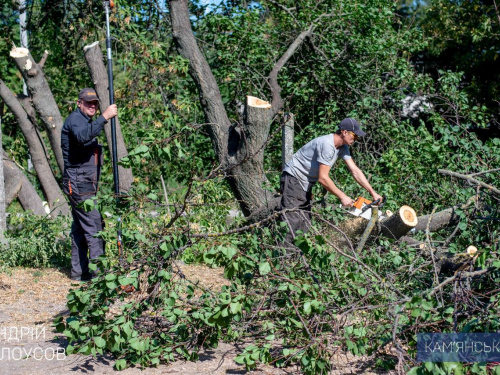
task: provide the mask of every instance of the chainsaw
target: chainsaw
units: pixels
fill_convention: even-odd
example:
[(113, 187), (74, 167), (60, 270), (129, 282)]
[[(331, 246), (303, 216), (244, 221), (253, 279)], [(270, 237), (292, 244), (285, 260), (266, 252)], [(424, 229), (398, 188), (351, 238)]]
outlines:
[[(363, 197), (358, 197), (354, 202), (353, 206), (347, 208), (342, 205), (340, 206), (343, 210), (352, 215), (358, 217), (362, 217), (367, 220), (370, 220), (372, 215), (372, 206), (376, 206), (380, 209), (385, 203), (386, 199), (384, 196), (381, 203), (380, 200), (371, 201)], [(378, 213), (378, 219), (381, 220), (385, 217), (380, 210)]]

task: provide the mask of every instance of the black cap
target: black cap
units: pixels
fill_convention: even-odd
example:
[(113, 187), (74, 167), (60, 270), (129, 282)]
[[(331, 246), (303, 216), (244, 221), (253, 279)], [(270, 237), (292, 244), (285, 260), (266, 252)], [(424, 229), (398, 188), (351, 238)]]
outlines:
[(351, 118), (346, 118), (340, 122), (339, 127), (340, 130), (345, 130), (350, 131), (357, 135), (358, 137), (362, 137), (366, 135), (366, 133), (361, 130), (361, 127), (359, 123), (355, 120)]
[(81, 90), (78, 97), (79, 100), (92, 101), (99, 101), (99, 99), (95, 90), (91, 88), (85, 88)]

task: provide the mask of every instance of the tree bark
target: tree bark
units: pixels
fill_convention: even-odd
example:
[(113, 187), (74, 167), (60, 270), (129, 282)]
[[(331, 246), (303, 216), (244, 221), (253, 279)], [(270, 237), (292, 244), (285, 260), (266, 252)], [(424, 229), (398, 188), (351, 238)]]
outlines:
[(9, 159), (8, 155), (3, 150), (3, 165), (4, 169), (5, 185), (13, 188), (15, 194), (9, 194), (12, 199), (16, 197), (18, 198), (22, 206), (25, 211), (31, 211), (37, 215), (46, 215), (46, 213), (41, 199), (36, 192), (33, 186), (24, 174), (13, 161)]
[(283, 118), (282, 139), (282, 171), (287, 163), (293, 157), (294, 151), (293, 143), (294, 139), (294, 115), (290, 113), (286, 113)]
[(30, 121), (28, 115), (14, 95), (0, 79), (0, 96), (16, 118), (28, 145), (34, 167), (41, 185), (43, 191), (54, 216), (61, 215), (70, 215), (70, 208), (54, 176), (51, 168), (46, 157), (45, 149), (43, 145), (43, 140), (36, 127)]
[(459, 218), (456, 214), (456, 209), (459, 207), (452, 207), (436, 213), (432, 215), (430, 214), (424, 215), (418, 218), (418, 223), (415, 228), (415, 232), (424, 231), (428, 228), (430, 232), (434, 232), (448, 226), (453, 225), (458, 223)]
[(209, 132), (216, 155), (223, 168), (226, 167), (226, 162), (227, 148), (231, 123), (227, 115), (222, 99), (219, 88), (208, 64), (197, 44), (191, 26), (188, 9), (188, 0), (169, 0), (171, 22), (173, 34), (173, 39), (180, 55), (189, 60), (189, 71), (198, 89), (200, 97), (200, 101), (204, 112)]
[[(100, 100), (100, 108), (101, 114), (108, 107), (110, 102), (109, 93), (108, 74), (103, 61), (103, 55), (98, 41), (94, 43), (84, 47), (84, 52), (86, 61), (89, 68), (93, 83)], [(130, 190), (133, 180), (132, 169), (118, 166), (120, 191), (126, 192)], [(122, 133), (118, 116), (115, 119), (116, 133), (117, 155), (118, 161), (128, 154)], [(110, 154), (112, 155), (111, 129), (109, 125), (104, 128)]]
[(225, 110), (219, 88), (208, 64), (197, 44), (191, 26), (188, 10), (188, 0), (170, 0), (169, 4), (173, 38), (180, 55), (189, 60), (189, 71), (198, 89), (201, 103), (205, 116), (216, 157), (244, 215), (252, 221), (264, 217), (277, 207), (279, 199), (266, 189), (267, 179), (264, 173), (263, 162), (263, 152), (268, 138), (271, 121), (283, 105), (280, 94), (280, 88), (277, 82), (278, 73), (312, 30), (302, 33), (291, 45), (286, 52), (279, 60), (269, 75), (269, 81), (273, 98), (273, 103), (268, 109), (256, 108), (247, 104), (245, 120), (242, 127), (232, 126)]
[[(6, 214), (5, 189), (4, 176), (4, 172), (3, 163), (0, 163), (0, 240), (4, 239), (4, 233), (7, 227)], [(3, 102), (0, 102), (0, 154), (3, 154), (2, 139), (2, 124), (3, 110), (4, 106)]]
[(264, 151), (268, 138), (271, 122), (271, 105), (267, 102), (248, 95), (246, 103), (244, 119), (241, 130), (230, 139), (234, 141), (239, 140), (234, 151), (229, 149), (228, 159), (230, 167), (231, 182), (234, 186), (233, 191), (235, 191), (237, 199), (240, 201), (240, 206), (245, 216), (249, 216), (263, 209), (272, 210), (276, 204), (274, 195), (268, 190), (264, 188), (268, 181), (264, 171)]
[(52, 150), (55, 156), (61, 175), (64, 169), (64, 165), (61, 146), (61, 132), (63, 124), (63, 120), (58, 107), (55, 101), (49, 86), (45, 78), (42, 68), (35, 62), (28, 49), (24, 48), (14, 48), (10, 54), (13, 58), (27, 85), (35, 108), (46, 128)]

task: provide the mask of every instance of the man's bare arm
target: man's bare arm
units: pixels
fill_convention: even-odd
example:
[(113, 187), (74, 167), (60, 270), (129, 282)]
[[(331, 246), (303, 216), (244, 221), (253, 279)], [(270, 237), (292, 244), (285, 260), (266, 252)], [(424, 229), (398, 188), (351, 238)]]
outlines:
[(344, 206), (353, 206), (353, 200), (337, 187), (333, 181), (330, 177), (329, 174), (331, 167), (320, 163), (319, 166), (319, 171), (318, 182), (329, 192), (333, 194), (339, 198)]
[(382, 200), (382, 197), (377, 193), (375, 191), (372, 187), (362, 171), (361, 170), (355, 163), (353, 159), (352, 158), (350, 159), (344, 160), (346, 164), (354, 178), (358, 183), (361, 186), (370, 193), (370, 194), (373, 198), (374, 201), (378, 199)]

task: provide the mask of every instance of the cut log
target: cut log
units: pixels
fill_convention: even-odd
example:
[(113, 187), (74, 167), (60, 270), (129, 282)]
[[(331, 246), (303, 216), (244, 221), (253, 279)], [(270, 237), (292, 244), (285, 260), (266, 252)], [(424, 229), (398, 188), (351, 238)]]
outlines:
[[(377, 227), (375, 227), (371, 234), (372, 237), (379, 234), (392, 239), (399, 239), (403, 236), (415, 226), (418, 220), (415, 212), (410, 206), (402, 206), (395, 214), (390, 211), (386, 211), (386, 215), (391, 215), (382, 220)], [(345, 220), (338, 225), (338, 229), (352, 241), (357, 242), (367, 227), (369, 221), (363, 217), (354, 217), (349, 215), (352, 219)], [(341, 245), (345, 244), (345, 240), (342, 235), (335, 235), (333, 232), (329, 234), (333, 239), (333, 240)], [(422, 243), (412, 240), (411, 243), (406, 238), (405, 242), (412, 246), (418, 246)]]
[(268, 109), (271, 108), (271, 104), (267, 101), (251, 96), (247, 96), (247, 105), (251, 107)]
[(445, 209), (439, 212), (435, 212), (434, 214), (429, 214), (418, 217), (418, 223), (415, 227), (415, 232), (424, 231), (429, 227), (429, 232), (434, 232), (451, 225), (455, 225), (459, 222), (459, 217), (456, 212), (457, 208), (462, 210), (467, 208), (478, 200), (476, 196), (472, 196), (466, 203), (460, 206), (456, 206)]
[(407, 233), (418, 224), (418, 220), (417, 216), (415, 212), (410, 206), (404, 205), (395, 213), (391, 216), (384, 220), (380, 222), (381, 234), (389, 238), (398, 239)]
[(458, 271), (465, 271), (469, 269), (475, 262), (478, 256), (477, 252), (477, 248), (474, 246), (469, 246), (465, 252), (461, 253), (452, 253), (444, 251), (437, 251), (435, 256), (436, 260), (436, 269), (438, 274), (452, 274)]

